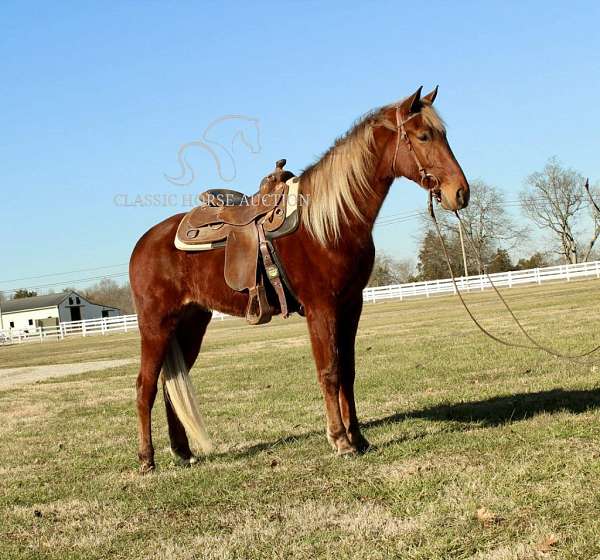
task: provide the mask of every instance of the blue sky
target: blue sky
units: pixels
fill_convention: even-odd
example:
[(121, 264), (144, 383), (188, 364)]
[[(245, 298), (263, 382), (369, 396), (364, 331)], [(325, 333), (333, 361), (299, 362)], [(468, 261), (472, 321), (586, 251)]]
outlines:
[[(0, 162), (2, 263), (0, 290), (71, 280), (123, 272), (126, 266), (23, 281), (19, 278), (125, 264), (138, 237), (155, 223), (180, 210), (169, 206), (117, 206), (114, 198), (134, 200), (137, 195), (198, 193), (206, 187), (231, 186), (251, 192), (276, 159), (287, 157), (289, 169), (298, 171), (310, 163), (364, 111), (405, 96), (422, 84), (427, 90), (440, 83), (437, 106), (448, 124), (450, 142), (468, 177), (483, 179), (503, 189), (514, 201), (526, 175), (541, 168), (551, 154), (595, 180), (600, 178), (599, 122), (600, 48), (597, 2), (419, 2), (330, 2), (224, 3), (129, 2), (3, 2), (0, 8)], [(200, 138), (208, 123), (231, 113), (259, 119), (260, 151), (254, 155), (239, 141), (233, 149), (238, 172), (234, 183), (222, 182), (208, 153), (198, 149), (188, 152), (198, 180), (184, 189), (168, 182), (163, 175), (179, 173), (176, 157), (179, 145)], [(417, 219), (375, 229), (377, 247), (397, 257), (415, 257)], [(423, 192), (413, 184), (401, 180), (394, 185), (381, 216), (408, 213), (424, 206)], [(230, 122), (220, 133), (224, 138), (236, 133)]]

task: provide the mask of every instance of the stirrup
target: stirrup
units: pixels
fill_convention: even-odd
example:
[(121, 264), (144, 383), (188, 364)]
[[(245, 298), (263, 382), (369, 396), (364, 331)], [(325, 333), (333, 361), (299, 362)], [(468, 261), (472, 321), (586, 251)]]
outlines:
[(270, 322), (272, 316), (272, 312), (266, 295), (266, 291), (263, 285), (259, 284), (254, 288), (250, 289), (249, 294), (249, 299), (246, 311), (246, 320), (252, 325), (264, 324)]

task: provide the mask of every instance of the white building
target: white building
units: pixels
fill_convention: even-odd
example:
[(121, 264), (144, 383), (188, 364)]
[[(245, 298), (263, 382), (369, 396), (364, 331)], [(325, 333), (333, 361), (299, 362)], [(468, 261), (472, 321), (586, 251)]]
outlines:
[(68, 293), (53, 294), (10, 300), (0, 303), (0, 329), (7, 330), (14, 329), (18, 330), (33, 331), (43, 326), (54, 326), (64, 322), (111, 317), (121, 315), (121, 311), (115, 307), (101, 305), (91, 302), (76, 292), (66, 292)]

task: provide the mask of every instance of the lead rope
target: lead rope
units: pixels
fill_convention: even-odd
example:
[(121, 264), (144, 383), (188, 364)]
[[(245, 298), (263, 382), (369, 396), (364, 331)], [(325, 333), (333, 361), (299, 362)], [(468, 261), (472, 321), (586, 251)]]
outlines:
[[(473, 250), (479, 265), (484, 271), (486, 277), (495, 292), (524, 336), (532, 343), (532, 345), (522, 344), (508, 341), (495, 336), (482, 326), (474, 316), (467, 305), (458, 287), (452, 268), (447, 248), (440, 228), (436, 218), (433, 206), (433, 193), (429, 190), (428, 210), (436, 229), (455, 290), (464, 308), (471, 319), (481, 332), (495, 341), (506, 346), (530, 349), (538, 349), (556, 357), (575, 361), (582, 363), (580, 359), (588, 356), (600, 350), (600, 345), (584, 353), (572, 355), (560, 353), (541, 344), (530, 335), (522, 325), (510, 307), (493, 282), (487, 271), (483, 266), (477, 252)], [(474, 249), (474, 243), (465, 228), (465, 235), (472, 249)], [(455, 213), (462, 227), (463, 222), (457, 212)], [(586, 364), (590, 364), (590, 362), (582, 361)]]

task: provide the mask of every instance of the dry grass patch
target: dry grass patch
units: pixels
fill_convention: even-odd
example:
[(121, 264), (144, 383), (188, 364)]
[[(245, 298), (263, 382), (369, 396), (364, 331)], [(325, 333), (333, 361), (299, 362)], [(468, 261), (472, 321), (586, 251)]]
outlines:
[[(215, 322), (209, 330), (204, 350), (192, 374), (203, 412), (217, 449), (191, 469), (176, 468), (169, 455), (164, 408), (160, 392), (153, 415), (158, 471), (144, 478), (137, 474), (134, 387), (138, 363), (0, 391), (0, 559), (194, 559), (353, 558), (418, 560), (546, 558), (571, 560), (600, 557), (597, 520), (600, 516), (600, 385), (591, 366), (563, 362), (536, 352), (496, 347), (474, 329), (453, 297), (366, 305), (357, 342), (357, 400), (365, 434), (374, 446), (366, 455), (344, 461), (333, 456), (324, 436), (323, 409), (303, 319), (277, 322), (253, 329), (236, 320)], [(506, 294), (526, 323), (547, 342), (564, 349), (592, 347), (600, 314), (600, 281), (511, 290)], [(134, 333), (0, 349), (6, 364), (12, 367), (76, 362), (80, 356), (101, 360), (137, 359), (139, 339)], [(489, 292), (468, 295), (491, 329), (516, 337), (514, 329)]]

